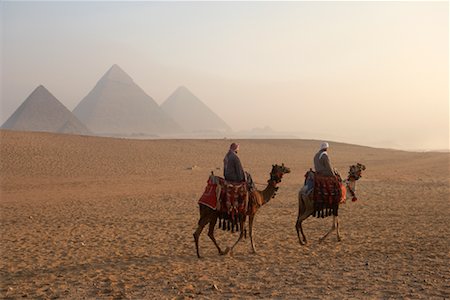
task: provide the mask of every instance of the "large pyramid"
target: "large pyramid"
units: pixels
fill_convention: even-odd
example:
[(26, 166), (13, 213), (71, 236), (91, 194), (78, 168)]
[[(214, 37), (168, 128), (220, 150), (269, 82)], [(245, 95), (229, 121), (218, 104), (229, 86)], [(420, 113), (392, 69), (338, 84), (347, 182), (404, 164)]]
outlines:
[(70, 110), (69, 110), (42, 85), (40, 85), (35, 89), (2, 126), (2, 129), (7, 129), (21, 131), (37, 131), (61, 133), (82, 134), (91, 134), (87, 127), (75, 117)]
[(138, 85), (134, 83), (133, 79), (127, 74), (117, 65), (113, 65), (98, 82), (95, 86), (73, 111), (75, 115), (91, 129), (94, 133), (102, 135), (128, 136), (141, 135), (164, 135), (182, 132), (181, 127), (166, 114), (151, 97), (146, 94)]
[(175, 90), (161, 106), (164, 111), (181, 125), (186, 132), (196, 133), (217, 132), (226, 132), (231, 131), (231, 128), (215, 113), (198, 98), (185, 87), (181, 86)]

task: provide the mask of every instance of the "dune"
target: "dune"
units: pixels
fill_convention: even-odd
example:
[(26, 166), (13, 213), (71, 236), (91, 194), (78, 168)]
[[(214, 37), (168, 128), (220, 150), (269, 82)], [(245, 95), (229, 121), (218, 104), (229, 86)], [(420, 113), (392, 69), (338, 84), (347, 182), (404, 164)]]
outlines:
[[(304, 174), (312, 165), (312, 159), (320, 142), (312, 140), (240, 140), (240, 159), (258, 184), (265, 185), (273, 163), (284, 163), (293, 171), (284, 177), (276, 197), (258, 212), (255, 223), (255, 240), (258, 253), (252, 254), (248, 238), (237, 246), (233, 256), (219, 256), (214, 246), (205, 233), (199, 238), (203, 259), (197, 259), (192, 235), (198, 219), (198, 200), (204, 190), (210, 171), (221, 175), (222, 161), (231, 140), (139, 140), (0, 130), (1, 211), (0, 240), (0, 298), (53, 298), (74, 299), (85, 298), (164, 299), (205, 298), (220, 299), (238, 298), (293, 299), (405, 298), (424, 299), (450, 297), (449, 245), (450, 153), (398, 151), (331, 142), (330, 155), (334, 167), (346, 174), (349, 165), (359, 162), (365, 164), (367, 169), (358, 183), (358, 202), (345, 204), (340, 210), (341, 243), (333, 235), (319, 245), (318, 240), (331, 226), (331, 219), (306, 219), (304, 229), (310, 242), (305, 247), (298, 244), (295, 228), (298, 189), (303, 185)], [(230, 246), (237, 238), (237, 234), (217, 230), (216, 237), (221, 247)]]

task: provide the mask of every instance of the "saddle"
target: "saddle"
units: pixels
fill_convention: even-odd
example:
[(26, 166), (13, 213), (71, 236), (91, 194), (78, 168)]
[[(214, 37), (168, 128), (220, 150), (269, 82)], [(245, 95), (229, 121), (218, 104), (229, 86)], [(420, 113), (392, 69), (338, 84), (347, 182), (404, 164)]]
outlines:
[[(249, 209), (249, 197), (255, 189), (254, 183), (250, 174), (246, 173), (247, 180), (244, 182), (227, 182), (224, 178), (214, 175), (212, 171), (208, 179), (206, 188), (198, 203), (205, 205), (219, 212), (219, 226), (223, 229), (233, 230), (239, 231), (239, 222), (247, 213)], [(224, 222), (228, 220), (228, 224)]]
[(339, 204), (345, 202), (346, 194), (346, 189), (339, 175), (337, 177), (331, 176), (323, 176), (316, 173), (310, 169), (305, 175), (305, 181), (304, 186), (301, 191), (301, 193), (307, 196), (312, 195), (314, 202), (314, 209), (313, 216), (320, 217), (326, 217), (332, 215), (337, 216)]
[(225, 181), (223, 188), (224, 193), (220, 196), (220, 211), (229, 213), (234, 212), (244, 212), (247, 210), (248, 200), (248, 191), (246, 182), (229, 182)]

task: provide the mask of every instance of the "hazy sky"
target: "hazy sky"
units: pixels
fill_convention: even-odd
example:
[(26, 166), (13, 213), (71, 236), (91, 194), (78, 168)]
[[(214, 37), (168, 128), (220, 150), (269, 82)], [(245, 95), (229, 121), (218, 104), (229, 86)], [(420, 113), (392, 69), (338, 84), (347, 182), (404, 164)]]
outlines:
[(449, 149), (449, 2), (142, 2), (4, 2), (0, 4), (2, 37), (1, 44), (1, 124), (7, 119), (36, 86), (42, 84), (70, 109), (74, 108), (112, 64), (119, 64), (156, 102), (161, 103), (181, 84), (188, 88), (236, 130), (268, 126), (278, 131), (305, 132), (304, 137), (407, 149)]

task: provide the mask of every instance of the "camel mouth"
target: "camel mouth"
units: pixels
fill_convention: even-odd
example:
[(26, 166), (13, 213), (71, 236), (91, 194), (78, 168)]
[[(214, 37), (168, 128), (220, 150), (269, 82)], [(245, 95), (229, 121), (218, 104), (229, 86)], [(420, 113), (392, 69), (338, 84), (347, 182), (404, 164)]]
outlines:
[(285, 166), (283, 162), (280, 167), (279, 165), (278, 167), (280, 168), (280, 172), (283, 174), (287, 174), (291, 172), (290, 168)]
[(286, 174), (292, 173), (291, 172), (290, 168), (286, 167), (283, 166), (281, 170), (280, 170), (283, 175)]

